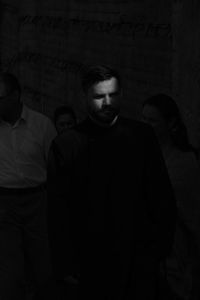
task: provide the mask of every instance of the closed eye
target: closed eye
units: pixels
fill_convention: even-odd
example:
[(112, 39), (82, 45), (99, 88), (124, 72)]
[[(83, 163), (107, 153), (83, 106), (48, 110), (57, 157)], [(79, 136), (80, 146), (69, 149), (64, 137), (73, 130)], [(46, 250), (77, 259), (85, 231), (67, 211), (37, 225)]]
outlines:
[[(100, 99), (104, 98), (105, 96), (105, 94), (97, 94), (92, 97), (97, 100)], [(117, 90), (117, 92), (115, 92), (108, 94), (110, 98), (112, 98), (118, 96), (120, 94)]]
[(95, 96), (94, 94), (94, 99), (99, 100), (97, 99), (101, 99), (105, 96), (102, 94), (96, 94)]

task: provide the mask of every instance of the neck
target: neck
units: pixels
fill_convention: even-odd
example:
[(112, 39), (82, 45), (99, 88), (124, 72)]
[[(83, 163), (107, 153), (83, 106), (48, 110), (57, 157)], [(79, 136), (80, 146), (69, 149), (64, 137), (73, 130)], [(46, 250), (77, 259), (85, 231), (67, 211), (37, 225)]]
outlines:
[(14, 106), (12, 111), (10, 111), (10, 113), (2, 118), (5, 121), (11, 124), (12, 125), (14, 125), (20, 117), (22, 110), (22, 103), (18, 104), (15, 108)]
[(110, 123), (101, 122), (97, 120), (93, 117), (90, 115), (89, 114), (89, 118), (97, 125), (104, 128), (108, 128), (114, 125), (116, 122), (118, 118), (118, 115), (116, 116), (115, 117)]

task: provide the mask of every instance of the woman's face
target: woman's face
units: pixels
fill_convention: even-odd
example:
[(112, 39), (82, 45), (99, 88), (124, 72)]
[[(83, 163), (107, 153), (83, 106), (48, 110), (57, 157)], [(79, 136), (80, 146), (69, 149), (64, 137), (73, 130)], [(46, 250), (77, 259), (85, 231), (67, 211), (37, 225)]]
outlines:
[(142, 113), (142, 122), (143, 120), (146, 124), (147, 123), (153, 127), (156, 134), (159, 140), (160, 140), (166, 137), (167, 136), (169, 136), (169, 128), (168, 124), (160, 112), (155, 106), (146, 104), (147, 105), (144, 105)]

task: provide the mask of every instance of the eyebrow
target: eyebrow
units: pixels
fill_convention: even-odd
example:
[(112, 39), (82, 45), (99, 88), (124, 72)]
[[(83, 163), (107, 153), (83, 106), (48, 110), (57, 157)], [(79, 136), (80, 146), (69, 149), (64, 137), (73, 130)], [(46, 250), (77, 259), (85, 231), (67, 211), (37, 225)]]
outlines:
[[(96, 93), (92, 96), (96, 97), (100, 97), (99, 98), (105, 95), (104, 93)], [(108, 93), (110, 94), (107, 94), (111, 96), (120, 94), (120, 91), (116, 91), (117, 92)]]

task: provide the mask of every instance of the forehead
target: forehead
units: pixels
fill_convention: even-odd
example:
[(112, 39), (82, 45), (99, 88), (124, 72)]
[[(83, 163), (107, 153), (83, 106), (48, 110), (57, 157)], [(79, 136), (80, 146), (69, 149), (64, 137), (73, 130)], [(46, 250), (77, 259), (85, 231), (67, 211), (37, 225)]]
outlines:
[(152, 105), (148, 105), (148, 104), (144, 106), (143, 111), (144, 112), (142, 112), (144, 116), (153, 118), (154, 119), (163, 119), (162, 115), (158, 109)]
[(62, 114), (58, 117), (58, 121), (60, 122), (65, 121), (69, 121), (70, 119), (70, 121), (74, 119), (72, 115), (68, 113), (64, 113), (66, 114)]
[(102, 81), (101, 81), (95, 84), (89, 89), (89, 94), (90, 92), (93, 93), (106, 93), (116, 91), (118, 88), (118, 82), (116, 78), (114, 77), (110, 77), (112, 78)]

